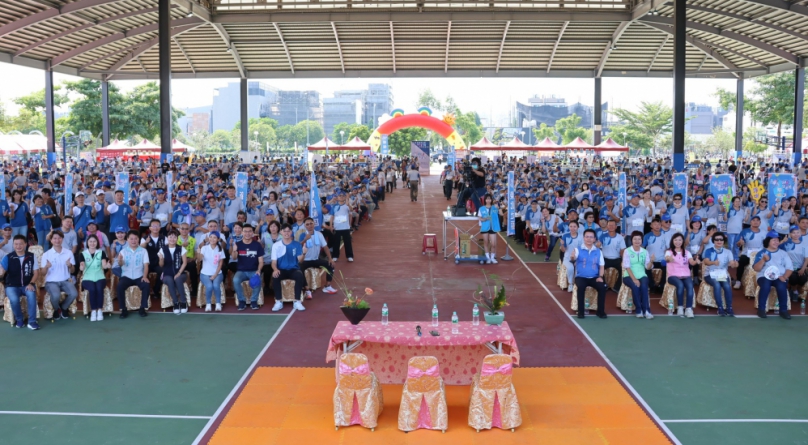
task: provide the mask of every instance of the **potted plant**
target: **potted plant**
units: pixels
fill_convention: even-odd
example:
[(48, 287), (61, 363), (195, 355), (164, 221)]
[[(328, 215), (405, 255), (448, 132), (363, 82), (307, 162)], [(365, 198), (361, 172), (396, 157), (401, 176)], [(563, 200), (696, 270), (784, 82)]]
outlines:
[(370, 306), (366, 298), (374, 293), (371, 288), (364, 288), (364, 294), (359, 296), (351, 289), (347, 287), (342, 272), (338, 270), (339, 274), (339, 279), (334, 275), (333, 280), (336, 284), (337, 288), (341, 291), (344, 296), (344, 300), (340, 309), (352, 325), (358, 325), (370, 310)]
[(483, 270), (485, 281), (485, 289), (482, 285), (478, 285), (477, 290), (473, 293), (474, 297), (472, 301), (482, 308), (485, 321), (489, 325), (501, 325), (504, 320), (505, 313), (501, 309), (508, 305), (506, 290), (499, 277), (494, 274), (488, 274)]

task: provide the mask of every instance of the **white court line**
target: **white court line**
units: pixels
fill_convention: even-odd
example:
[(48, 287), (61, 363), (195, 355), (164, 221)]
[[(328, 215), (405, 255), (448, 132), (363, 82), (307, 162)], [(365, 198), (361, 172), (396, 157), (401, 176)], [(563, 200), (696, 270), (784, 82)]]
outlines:
[[(186, 315), (207, 315), (222, 316), (226, 315), (231, 316), (286, 316), (290, 314), (276, 313), (259, 313), (247, 312), (227, 313), (221, 312), (217, 313), (213, 312), (205, 312), (202, 310), (197, 311), (189, 311), (184, 314), (179, 314), (183, 316)], [(161, 311), (154, 312), (149, 310), (149, 314), (156, 314), (177, 315), (170, 311), (165, 312)]]
[(198, 445), (229, 402), (232, 399), (243, 383), (256, 366), (261, 357), (262, 357), (296, 311), (294, 308), (289, 314), (254, 360), (219, 407), (193, 442), (192, 445)]
[(207, 416), (191, 416), (169, 415), (150, 415), (128, 414), (91, 413), (52, 412), (17, 411), (0, 411), (0, 415), (37, 415), (60, 416), (96, 417), (130, 418), (172, 419), (181, 419), (208, 420), (211, 418)]
[(808, 420), (802, 419), (678, 419), (674, 420), (664, 420), (665, 423), (808, 423)]
[[(572, 323), (590, 343), (592, 346), (608, 365), (621, 381), (630, 391), (645, 409), (648, 414), (653, 418), (660, 427), (676, 445), (681, 445), (681, 443), (645, 401), (596, 344), (581, 326), (573, 320), (571, 315), (567, 313), (563, 305), (557, 300), (555, 296), (517, 254), (516, 256), (522, 264), (551, 297), (566, 316), (571, 319)], [(501, 232), (498, 236), (502, 237)]]

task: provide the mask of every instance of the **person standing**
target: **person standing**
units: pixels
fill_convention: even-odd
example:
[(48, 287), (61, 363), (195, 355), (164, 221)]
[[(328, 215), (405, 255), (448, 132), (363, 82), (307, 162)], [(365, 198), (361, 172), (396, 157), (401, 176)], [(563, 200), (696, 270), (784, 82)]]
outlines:
[(127, 245), (118, 255), (118, 266), (121, 267), (121, 276), (116, 289), (119, 306), (121, 311), (120, 316), (121, 320), (127, 318), (128, 314), (125, 291), (132, 286), (137, 286), (141, 292), (141, 306), (139, 310), (139, 315), (144, 318), (148, 315), (146, 311), (149, 295), (149, 281), (148, 277), (149, 265), (149, 256), (146, 250), (138, 244), (140, 239), (138, 232), (134, 230), (130, 230), (127, 234)]
[(585, 229), (583, 237), (584, 240), (583, 245), (573, 248), (570, 258), (575, 265), (575, 284), (577, 288), (578, 318), (585, 318), (584, 312), (585, 304), (585, 292), (587, 287), (592, 287), (596, 289), (598, 294), (597, 301), (597, 314), (598, 318), (607, 318), (605, 311), (605, 301), (606, 285), (604, 281), (605, 262), (601, 250), (595, 247), (596, 234), (593, 229)]
[(421, 182), (420, 174), (416, 167), (418, 167), (414, 164), (413, 164), (410, 171), (408, 176), (408, 180), (410, 191), (411, 202), (417, 202), (418, 192), (418, 187)]
[(444, 168), (444, 171), (441, 176), (441, 181), (443, 185), (444, 196), (445, 196), (447, 200), (451, 199), (454, 180), (454, 172), (451, 165), (447, 164)]
[(47, 239), (48, 234), (52, 228), (52, 218), (55, 216), (49, 206), (45, 205), (42, 196), (36, 195), (34, 198), (34, 207), (32, 210), (37, 241), (43, 248), (44, 252), (50, 249), (50, 244)]
[(339, 191), (337, 197), (338, 202), (332, 206), (334, 218), (334, 234), (332, 241), (331, 249), (333, 253), (332, 257), (334, 262), (338, 261), (340, 254), (340, 245), (344, 243), (345, 253), (348, 262), (354, 262), (350, 221), (351, 211), (350, 206), (346, 201), (346, 196), (344, 191)]
[(498, 207), (494, 204), (494, 200), (492, 196), (488, 194), (484, 198), (484, 205), (480, 208), (478, 213), (480, 222), (480, 232), (484, 242), (484, 248), (487, 264), (497, 264), (496, 255), (496, 240), (498, 232), (501, 231), (498, 212)]
[[(75, 260), (74, 255), (70, 250), (63, 248), (62, 243), (65, 236), (59, 231), (53, 231), (51, 237), (52, 248), (42, 255), (40, 268), (45, 276), (45, 288), (50, 298), (54, 311), (53, 320), (64, 319), (68, 318), (67, 311), (78, 295), (75, 285), (70, 280), (73, 273)], [(66, 294), (65, 301), (60, 303), (61, 291)]]
[(36, 319), (37, 309), (37, 303), (35, 283), (40, 275), (40, 268), (35, 259), (33, 253), (26, 251), (27, 241), (23, 235), (18, 235), (14, 237), (12, 252), (0, 259), (0, 277), (5, 279), (5, 291), (11, 305), (10, 309), (14, 315), (16, 329), (25, 326), (21, 306), (20, 299), (24, 296), (27, 302), (28, 320), (27, 327), (32, 330), (40, 329)]
[(272, 309), (273, 313), (279, 311), (283, 306), (281, 299), (282, 297), (282, 281), (288, 279), (295, 280), (294, 299), (295, 297), (294, 309), (300, 311), (306, 311), (301, 301), (302, 290), (305, 284), (305, 278), (303, 273), (300, 269), (300, 264), (303, 260), (307, 252), (307, 248), (292, 238), (292, 229), (287, 223), (281, 227), (281, 242), (274, 243), (272, 249), (273, 284), (275, 296), (275, 303)]
[[(263, 268), (263, 263), (264, 249), (260, 241), (254, 238), (254, 228), (248, 224), (242, 226), (242, 239), (233, 243), (230, 254), (231, 258), (236, 258), (236, 270), (233, 280), (233, 284), (238, 300), (238, 311), (246, 309), (246, 302), (242, 282), (248, 281), (251, 288), (251, 298), (250, 307), (253, 311), (259, 309), (257, 301), (261, 286), (261, 272)], [(257, 276), (257, 280), (252, 278)]]
[[(187, 254), (187, 249), (177, 244), (179, 235), (176, 230), (170, 230), (167, 237), (167, 244), (158, 252), (159, 264), (162, 271), (162, 283), (166, 285), (173, 302), (173, 314), (187, 313), (187, 297), (184, 288), (187, 278), (185, 271), (188, 259)], [(162, 293), (162, 287), (158, 290)]]
[(83, 272), (82, 277), (82, 289), (88, 291), (89, 302), (91, 309), (91, 317), (90, 321), (103, 321), (103, 310), (104, 290), (106, 286), (106, 282), (104, 270), (110, 268), (107, 255), (105, 250), (99, 248), (99, 241), (96, 235), (92, 234), (87, 236), (85, 243), (87, 247), (79, 257), (79, 269)]

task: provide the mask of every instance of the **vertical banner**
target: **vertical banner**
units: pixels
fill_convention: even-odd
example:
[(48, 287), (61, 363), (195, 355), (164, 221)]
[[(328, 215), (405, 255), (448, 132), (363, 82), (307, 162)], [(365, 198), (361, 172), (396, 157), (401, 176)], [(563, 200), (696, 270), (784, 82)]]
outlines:
[(122, 190), (124, 195), (124, 202), (127, 203), (130, 198), (130, 187), (129, 172), (118, 172), (115, 179), (116, 185), (115, 191)]
[(310, 216), (314, 221), (316, 231), (321, 231), (323, 219), (321, 208), (321, 203), (318, 186), (316, 180), (316, 176), (313, 171), (311, 175), (310, 192), (310, 197), (309, 210)]
[(453, 170), (456, 162), (456, 154), (454, 150), (453, 149), (448, 153), (447, 160), (447, 164), (451, 166)]
[(71, 208), (72, 210), (72, 202), (73, 190), (74, 182), (73, 173), (67, 173), (65, 177), (65, 182), (64, 215), (72, 215)]
[(411, 156), (417, 158), (419, 162), (419, 172), (420, 176), (428, 176), (430, 167), (430, 141), (411, 141)]
[(5, 200), (6, 198), (6, 189), (5, 172), (0, 172), (0, 200)]
[(248, 207), (247, 206), (248, 184), (248, 176), (246, 172), (237, 172), (235, 178), (236, 194), (242, 201), (244, 208)]
[(622, 216), (622, 210), (626, 208), (627, 204), (627, 192), (626, 188), (627, 186), (625, 173), (620, 173), (618, 180), (618, 189), (617, 204), (621, 211), (621, 232), (623, 235), (627, 235), (626, 231), (625, 220)]
[(166, 187), (166, 198), (169, 208), (173, 212), (173, 207), (172, 202), (174, 181), (173, 180), (173, 171), (169, 171), (165, 173)]
[(389, 155), (389, 136), (385, 134), (381, 135), (381, 145), (380, 150), (382, 155)]
[[(734, 195), (734, 176), (729, 174), (721, 174), (719, 175), (714, 175), (710, 177), (709, 191), (713, 196), (716, 202), (717, 203), (721, 203), (725, 209), (730, 209), (732, 198)], [(715, 224), (718, 228), (719, 231), (726, 232), (727, 228), (726, 218), (723, 216), (717, 221), (707, 220), (705, 227)]]
[(792, 174), (768, 174), (768, 191), (769, 205), (779, 207), (781, 203), (782, 199), (797, 195), (797, 182), (795, 176)]
[(508, 201), (507, 216), (508, 220), (507, 227), (507, 235), (510, 236), (515, 235), (515, 219), (516, 207), (515, 203), (514, 182), (514, 172), (509, 170), (507, 178), (507, 203)]
[(673, 194), (681, 193), (683, 199), (682, 204), (686, 206), (688, 195), (687, 197), (688, 189), (688, 178), (686, 173), (674, 173), (672, 177), (673, 177)]

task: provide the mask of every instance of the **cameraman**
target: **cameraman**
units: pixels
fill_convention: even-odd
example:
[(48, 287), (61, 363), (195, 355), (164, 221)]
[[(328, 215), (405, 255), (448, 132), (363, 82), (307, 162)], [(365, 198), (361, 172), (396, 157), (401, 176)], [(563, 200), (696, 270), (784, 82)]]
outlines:
[(459, 202), (464, 202), (470, 197), (477, 211), (482, 207), (481, 199), (487, 192), (485, 185), (485, 170), (482, 165), (480, 157), (476, 157), (471, 160), (471, 171), (466, 179), (466, 187)]

